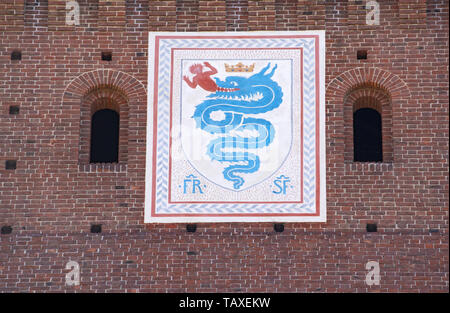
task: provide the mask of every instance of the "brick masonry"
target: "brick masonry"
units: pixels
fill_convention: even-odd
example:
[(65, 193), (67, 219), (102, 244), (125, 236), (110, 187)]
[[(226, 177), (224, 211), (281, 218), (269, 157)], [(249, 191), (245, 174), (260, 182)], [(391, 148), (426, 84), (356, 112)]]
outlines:
[[(12, 226), (12, 234), (0, 234), (0, 292), (56, 291), (63, 292), (218, 292), (448, 292), (448, 207), (449, 136), (448, 93), (448, 0), (380, 1), (380, 25), (366, 26), (365, 1), (266, 0), (262, 1), (228, 0), (217, 1), (79, 0), (81, 16), (79, 26), (65, 26), (65, 1), (27, 0), (4, 0), (0, 8), (0, 226)], [(271, 223), (199, 224), (195, 233), (187, 233), (184, 224), (143, 224), (147, 82), (147, 31), (205, 31), (304, 30), (326, 29), (326, 73), (327, 223), (285, 223), (285, 232), (275, 233)], [(119, 106), (125, 122), (120, 131), (121, 150), (118, 164), (88, 164), (86, 152), (90, 106)], [(352, 163), (352, 111), (361, 106), (362, 97), (371, 97), (370, 106), (380, 110), (384, 120), (383, 134), (386, 156), (383, 163)], [(81, 285), (65, 286), (66, 262), (73, 260), (81, 265)], [(367, 261), (379, 261), (381, 281), (379, 286), (365, 284)], [(99, 91), (112, 95), (115, 103), (98, 103)], [(366, 233), (366, 223), (377, 223), (378, 233)], [(112, 61), (101, 61), (101, 51), (112, 51)], [(103, 233), (90, 234), (91, 224), (101, 224)], [(368, 59), (356, 59), (357, 50), (368, 50)], [(22, 51), (22, 60), (10, 60), (13, 50)], [(5, 169), (6, 160), (17, 160), (16, 169)], [(10, 106), (19, 106), (19, 114), (9, 114)]]

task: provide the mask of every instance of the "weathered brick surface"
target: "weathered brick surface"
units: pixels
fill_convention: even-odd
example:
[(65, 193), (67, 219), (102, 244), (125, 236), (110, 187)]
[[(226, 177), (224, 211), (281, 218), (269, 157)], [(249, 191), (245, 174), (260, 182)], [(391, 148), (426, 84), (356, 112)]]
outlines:
[[(80, 26), (65, 26), (65, 1), (9, 0), (0, 3), (0, 192), (0, 226), (12, 225), (13, 233), (0, 235), (0, 291), (185, 291), (300, 292), (379, 291), (448, 292), (448, 191), (449, 149), (448, 84), (448, 1), (380, 1), (380, 25), (365, 25), (365, 1), (245, 0), (210, 1), (151, 1), (145, 0), (79, 1), (81, 14)], [(197, 233), (187, 233), (183, 224), (144, 225), (143, 218), (147, 92), (147, 31), (196, 31), (301, 30), (326, 28), (326, 126), (328, 219), (326, 223), (286, 223), (284, 233), (274, 233), (271, 223), (199, 224)], [(88, 106), (119, 105), (127, 98), (127, 109), (121, 113), (127, 124), (127, 135), (120, 138), (123, 149), (118, 164), (88, 165), (86, 161), (86, 125), (90, 112)], [(392, 125), (383, 134), (389, 157), (382, 163), (354, 163), (351, 159), (351, 113), (367, 95), (380, 100), (372, 106), (381, 110), (383, 119)], [(65, 287), (65, 264), (71, 260), (79, 262), (81, 269), (81, 286)], [(372, 260), (381, 262), (381, 282), (380, 286), (366, 286), (365, 281), (365, 263)], [(117, 95), (115, 104), (96, 103), (98, 95), (104, 92)], [(89, 234), (90, 224), (102, 224), (103, 234)], [(366, 223), (378, 223), (378, 233), (366, 233)], [(22, 51), (22, 61), (12, 61), (9, 54), (14, 50)], [(368, 60), (356, 60), (357, 50), (368, 50)], [(16, 170), (5, 170), (5, 160), (17, 160)], [(101, 61), (101, 51), (112, 51), (112, 61)], [(9, 115), (11, 105), (20, 106), (19, 115)]]
[(198, 31), (199, 16), (199, 1), (195, 0), (177, 0), (176, 5), (176, 31), (182, 32), (183, 31)]
[(215, 1), (207, 0), (201, 0), (197, 1), (199, 4), (198, 31), (226, 31), (226, 19), (224, 18), (226, 14), (226, 9), (225, 0), (213, 0)]

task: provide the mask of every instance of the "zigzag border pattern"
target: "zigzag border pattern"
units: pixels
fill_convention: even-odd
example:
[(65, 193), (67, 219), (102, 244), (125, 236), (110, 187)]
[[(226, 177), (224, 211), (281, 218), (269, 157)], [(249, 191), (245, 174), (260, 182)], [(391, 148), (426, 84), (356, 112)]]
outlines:
[[(157, 121), (158, 125), (157, 146), (156, 179), (156, 198), (156, 214), (184, 214), (188, 213), (195, 214), (231, 214), (254, 213), (266, 214), (275, 213), (291, 213), (298, 214), (315, 212), (316, 172), (315, 152), (316, 136), (316, 96), (316, 82), (315, 45), (315, 39), (288, 39), (284, 38), (256, 39), (161, 39), (159, 51), (158, 94), (158, 108)], [(170, 92), (171, 48), (186, 48), (288, 48), (292, 47), (303, 48), (304, 53), (303, 64), (304, 71), (303, 76), (304, 144), (303, 148), (304, 158), (303, 186), (304, 200), (303, 204), (261, 204), (257, 203), (251, 204), (228, 203), (214, 204), (203, 203), (199, 204), (168, 204), (168, 176), (169, 144)]]

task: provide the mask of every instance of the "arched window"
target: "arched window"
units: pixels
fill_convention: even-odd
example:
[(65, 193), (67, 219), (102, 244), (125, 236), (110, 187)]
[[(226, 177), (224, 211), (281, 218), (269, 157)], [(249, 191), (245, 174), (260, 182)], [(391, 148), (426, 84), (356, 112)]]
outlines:
[(364, 84), (352, 88), (346, 95), (344, 99), (344, 160), (346, 163), (359, 162), (381, 162), (388, 163), (393, 162), (393, 123), (392, 106), (390, 94), (384, 89), (378, 86), (368, 84)]
[(354, 150), (354, 161), (359, 162), (383, 162), (382, 143), (382, 122), (380, 113), (374, 109), (368, 108), (362, 108), (355, 111), (353, 115), (353, 128)]
[(97, 163), (118, 163), (110, 168), (121, 168), (116, 166), (127, 164), (128, 146), (128, 100), (120, 89), (113, 86), (104, 85), (92, 89), (81, 99), (80, 118), (79, 162), (80, 165), (84, 165), (91, 164), (91, 166), (82, 168), (88, 170), (104, 166)]
[(90, 163), (114, 163), (118, 162), (119, 142), (119, 115), (116, 111), (109, 109), (102, 109), (97, 111), (92, 115), (91, 128)]

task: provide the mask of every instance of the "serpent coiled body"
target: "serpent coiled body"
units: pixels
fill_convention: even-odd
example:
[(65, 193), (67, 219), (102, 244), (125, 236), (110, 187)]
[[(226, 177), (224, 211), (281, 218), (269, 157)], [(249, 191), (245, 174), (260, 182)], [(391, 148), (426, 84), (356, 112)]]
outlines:
[[(198, 127), (205, 131), (219, 136), (209, 143), (207, 147), (207, 154), (211, 159), (226, 164), (223, 173), (224, 178), (233, 183), (234, 190), (239, 190), (246, 180), (237, 173), (247, 174), (257, 172), (260, 167), (260, 159), (255, 150), (268, 146), (274, 140), (275, 130), (271, 123), (265, 119), (252, 117), (255, 115), (273, 110), (281, 105), (283, 93), (281, 87), (271, 78), (277, 68), (276, 64), (268, 74), (266, 73), (270, 67), (270, 62), (260, 72), (249, 77), (229, 76), (223, 81), (215, 78), (219, 91), (210, 94), (203, 102), (196, 106), (193, 116)], [(221, 111), (220, 119), (212, 117)]]

